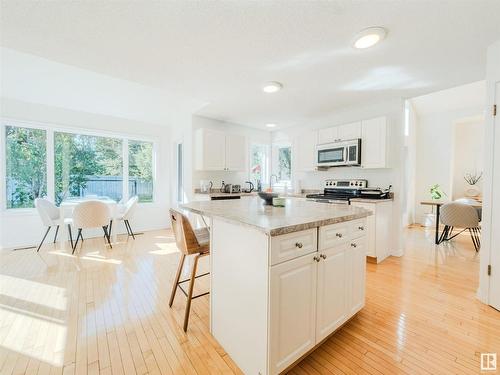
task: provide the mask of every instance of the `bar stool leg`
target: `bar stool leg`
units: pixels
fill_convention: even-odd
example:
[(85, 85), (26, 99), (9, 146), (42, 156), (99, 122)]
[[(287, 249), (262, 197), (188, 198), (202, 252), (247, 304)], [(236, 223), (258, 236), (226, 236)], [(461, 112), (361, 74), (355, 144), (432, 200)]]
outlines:
[(180, 277), (182, 272), (183, 266), (186, 256), (185, 254), (181, 254), (181, 256), (178, 267), (177, 271), (172, 288), (169, 304), (169, 307), (171, 307), (173, 303), (179, 282)]
[(192, 269), (190, 282), (188, 294), (184, 320), (184, 333), (185, 331), (186, 333), (188, 324), (190, 311), (193, 292), (196, 275), (197, 267), (200, 254), (197, 254), (194, 258), (194, 260), (193, 269)]

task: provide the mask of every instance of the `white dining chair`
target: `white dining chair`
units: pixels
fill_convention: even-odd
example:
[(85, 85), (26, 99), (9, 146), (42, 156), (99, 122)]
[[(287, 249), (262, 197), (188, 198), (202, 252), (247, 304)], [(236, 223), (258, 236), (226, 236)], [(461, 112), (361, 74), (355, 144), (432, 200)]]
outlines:
[[(133, 237), (135, 240), (135, 236), (130, 225), (129, 219), (131, 218), (134, 212), (138, 202), (138, 196), (134, 196), (129, 199), (125, 204), (118, 204), (118, 216), (114, 219), (123, 221), (125, 225), (128, 235)], [(110, 221), (109, 234), (111, 235), (113, 220)]]
[(76, 240), (73, 249), (73, 255), (75, 251), (80, 237), (83, 241), (82, 232), (83, 229), (97, 228), (101, 227), (110, 247), (112, 248), (108, 227), (110, 220), (110, 214), (108, 206), (104, 203), (99, 201), (90, 200), (78, 204), (73, 211), (73, 225), (78, 231)]
[[(47, 199), (45, 198), (35, 198), (35, 206), (44, 226), (47, 226), (47, 229), (37, 249), (37, 253), (43, 244), (51, 228), (55, 225), (56, 229), (53, 242), (56, 243), (59, 229), (61, 222), (60, 212), (59, 208)], [(72, 248), (73, 248), (73, 242), (71, 230), (72, 218), (68, 218), (64, 220), (64, 224), (68, 224), (68, 231)]]
[[(469, 204), (455, 201), (444, 205), (441, 208), (440, 222), (445, 225), (445, 226), (440, 238), (439, 242), (451, 240), (466, 230), (468, 230), (470, 234), (476, 252), (478, 252), (480, 248), (480, 236), (481, 230), (479, 222), (479, 216), (477, 210)], [(464, 228), (458, 234), (453, 235), (453, 228)]]

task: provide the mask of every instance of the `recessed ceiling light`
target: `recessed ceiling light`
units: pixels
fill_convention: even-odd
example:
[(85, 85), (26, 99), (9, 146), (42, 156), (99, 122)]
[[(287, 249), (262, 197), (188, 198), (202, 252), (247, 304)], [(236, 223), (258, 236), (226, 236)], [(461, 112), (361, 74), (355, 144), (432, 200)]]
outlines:
[(276, 124), (274, 123), (268, 123), (267, 122), (266, 127), (271, 128), (277, 127), (276, 126)]
[(272, 81), (271, 82), (267, 82), (262, 88), (263, 91), (267, 93), (274, 93), (281, 90), (283, 87), (283, 86), (280, 82)]
[(382, 27), (371, 27), (361, 31), (356, 37), (353, 44), (354, 48), (361, 49), (369, 48), (383, 40), (388, 32)]

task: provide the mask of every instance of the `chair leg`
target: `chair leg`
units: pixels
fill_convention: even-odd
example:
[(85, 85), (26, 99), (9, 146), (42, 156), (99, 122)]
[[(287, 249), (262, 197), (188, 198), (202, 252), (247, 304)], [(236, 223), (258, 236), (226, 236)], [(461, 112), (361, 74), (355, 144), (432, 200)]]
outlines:
[(127, 222), (128, 221), (124, 220), (124, 224), (126, 228), (127, 232), (128, 237), (129, 236), (131, 235), (130, 232), (129, 228), (127, 224)]
[(479, 246), (475, 232), (473, 228), (468, 228), (469, 230), (470, 235), (476, 252), (478, 252)]
[(185, 254), (181, 254), (181, 256), (178, 267), (177, 271), (172, 288), (172, 289), (169, 302), (169, 307), (171, 307), (174, 301), (175, 295), (179, 284), (179, 280), (181, 275), (184, 263), (186, 256)]
[(110, 237), (112, 234), (112, 228), (113, 220), (110, 220), (109, 226), (108, 229), (108, 233)]
[(449, 228), (449, 226), (445, 225), (445, 226), (442, 233), (441, 234), (438, 240), (438, 244), (439, 244), (446, 240), (448, 236)]
[(104, 234), (107, 240), (110, 247), (111, 249), (112, 247), (109, 234), (107, 229), (109, 228), (106, 226), (101, 227), (103, 228)]
[(71, 226), (72, 225), (68, 224), (68, 230), (71, 246), (72, 250), (74, 247), (72, 235), (72, 231)]
[(57, 225), (55, 234), (53, 243), (56, 243), (58, 234), (59, 226), (60, 225)]
[(81, 232), (82, 234), (82, 229), (80, 228), (79, 227), (78, 232), (75, 244), (74, 245), (72, 254), (74, 254), (75, 251), (79, 240), (82, 235)]
[(194, 286), (195, 281), (198, 262), (200, 255), (201, 254), (199, 254), (194, 257), (194, 261), (193, 268), (191, 274), (191, 276), (189, 288), (185, 313), (183, 329), (185, 333), (187, 330), (188, 324), (191, 305)]
[(135, 241), (135, 236), (133, 232), (129, 222), (127, 218), (125, 221), (125, 222), (129, 229), (130, 233), (130, 234), (133, 238)]
[(44, 235), (41, 242), (40, 243), (37, 249), (37, 251), (38, 253), (45, 240), (51, 228), (50, 225), (47, 229), (47, 230)]

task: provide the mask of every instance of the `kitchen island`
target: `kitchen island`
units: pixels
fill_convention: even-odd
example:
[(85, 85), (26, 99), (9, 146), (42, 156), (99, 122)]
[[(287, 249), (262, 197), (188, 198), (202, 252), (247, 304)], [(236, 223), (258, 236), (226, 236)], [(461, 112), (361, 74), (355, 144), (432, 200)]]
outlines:
[(245, 374), (277, 374), (283, 372), (341, 326), (364, 306), (365, 288), (366, 217), (372, 213), (366, 209), (343, 205), (330, 205), (297, 198), (287, 199), (285, 207), (264, 206), (260, 198), (245, 198), (239, 200), (194, 202), (181, 206), (186, 210), (209, 218), (211, 249), (210, 265), (211, 277), (210, 312), (210, 329), (212, 334)]

